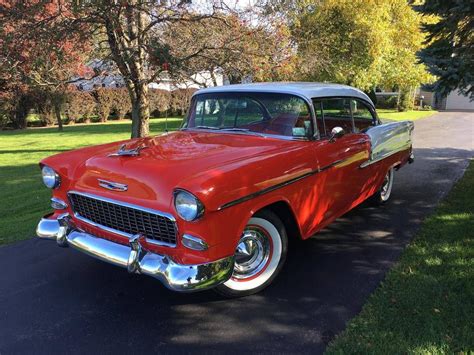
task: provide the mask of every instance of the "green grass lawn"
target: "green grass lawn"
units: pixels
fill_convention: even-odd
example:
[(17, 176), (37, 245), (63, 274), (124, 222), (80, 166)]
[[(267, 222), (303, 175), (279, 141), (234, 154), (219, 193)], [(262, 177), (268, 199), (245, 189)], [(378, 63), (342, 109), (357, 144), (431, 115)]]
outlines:
[(397, 266), (390, 271), (382, 284), (370, 298), (359, 315), (348, 324), (346, 331), (336, 338), (327, 350), (327, 354), (410, 354), (472, 354), (474, 350), (474, 166), (472, 162), (466, 174), (432, 216), (425, 221), (420, 231), (404, 252)]
[(428, 117), (438, 112), (439, 111), (433, 110), (425, 110), (415, 111), (399, 112), (394, 109), (377, 109), (378, 117), (383, 121), (395, 121), (412, 120), (412, 121)]
[[(36, 225), (39, 219), (50, 210), (49, 201), (51, 192), (42, 183), (38, 163), (42, 158), (65, 151), (85, 146), (110, 142), (130, 138), (131, 121), (125, 120), (123, 121), (110, 121), (109, 123), (82, 125), (65, 126), (63, 132), (58, 132), (57, 127), (0, 132), (0, 244), (28, 238), (34, 235)], [(150, 124), (151, 134), (161, 134), (165, 128), (165, 119), (151, 119)], [(170, 118), (167, 125), (170, 130), (178, 128), (182, 120), (178, 118)]]

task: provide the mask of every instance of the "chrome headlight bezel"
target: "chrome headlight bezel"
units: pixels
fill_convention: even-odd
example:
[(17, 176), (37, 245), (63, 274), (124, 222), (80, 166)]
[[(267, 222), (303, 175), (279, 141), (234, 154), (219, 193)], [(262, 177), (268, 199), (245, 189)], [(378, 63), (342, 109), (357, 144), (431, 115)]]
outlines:
[(173, 194), (173, 202), (175, 210), (180, 218), (184, 220), (189, 222), (198, 220), (203, 215), (205, 210), (204, 206), (200, 200), (194, 195), (188, 191), (181, 189), (176, 189)]
[(59, 176), (57, 172), (55, 170), (50, 167), (45, 165), (46, 166), (43, 166), (41, 170), (42, 172), (42, 179), (45, 186), (51, 189), (54, 189), (60, 186), (61, 181)]

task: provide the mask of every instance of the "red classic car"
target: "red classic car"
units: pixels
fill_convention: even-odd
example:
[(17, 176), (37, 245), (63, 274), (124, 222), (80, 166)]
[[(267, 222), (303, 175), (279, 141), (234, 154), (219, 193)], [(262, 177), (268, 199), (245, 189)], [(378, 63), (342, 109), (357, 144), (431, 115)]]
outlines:
[(176, 291), (193, 291), (213, 288), (228, 297), (242, 296), (258, 292), (270, 284), (284, 266), (289, 238), (308, 239), (337, 218), (367, 199), (375, 203), (384, 203), (390, 198), (395, 170), (413, 160), (411, 137), (413, 122), (381, 123), (371, 100), (362, 92), (349, 86), (311, 83), (265, 83), (223, 86), (199, 90), (193, 96), (187, 116), (179, 131), (158, 136), (119, 142), (84, 148), (46, 158), (40, 163), (44, 184), (52, 190), (52, 213), (42, 218), (37, 228), (39, 238), (56, 240), (60, 246), (70, 246), (101, 260), (126, 268), (132, 273), (144, 274), (157, 278), (167, 287)]

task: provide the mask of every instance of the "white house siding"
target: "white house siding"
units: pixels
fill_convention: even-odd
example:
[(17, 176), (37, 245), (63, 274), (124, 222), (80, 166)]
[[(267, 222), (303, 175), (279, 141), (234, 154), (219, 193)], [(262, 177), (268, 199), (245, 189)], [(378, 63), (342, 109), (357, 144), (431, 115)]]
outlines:
[(452, 92), (447, 96), (445, 109), (448, 110), (463, 110), (474, 111), (474, 101), (470, 101), (469, 97), (463, 96), (465, 95), (459, 94), (457, 90)]

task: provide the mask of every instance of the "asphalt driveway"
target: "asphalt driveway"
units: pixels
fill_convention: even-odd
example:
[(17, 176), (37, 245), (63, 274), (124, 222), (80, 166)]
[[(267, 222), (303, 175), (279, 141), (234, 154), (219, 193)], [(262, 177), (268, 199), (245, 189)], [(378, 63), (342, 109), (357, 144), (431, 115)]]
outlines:
[(71, 249), (59, 249), (55, 243), (33, 239), (0, 248), (0, 354), (12, 353), (161, 352), (225, 351), (230, 353), (247, 351), (266, 352), (322, 352), (329, 341), (344, 328), (347, 321), (358, 313), (367, 298), (384, 277), (385, 273), (396, 261), (424, 218), (462, 175), (474, 151), (474, 113), (445, 112), (415, 123), (415, 163), (396, 172), (392, 202), (379, 209), (361, 206), (349, 213), (311, 240), (291, 243), (286, 267), (271, 287), (258, 295), (236, 300), (224, 300), (212, 292), (192, 294), (178, 294), (167, 290), (153, 279), (129, 274), (125, 271), (92, 259)]

